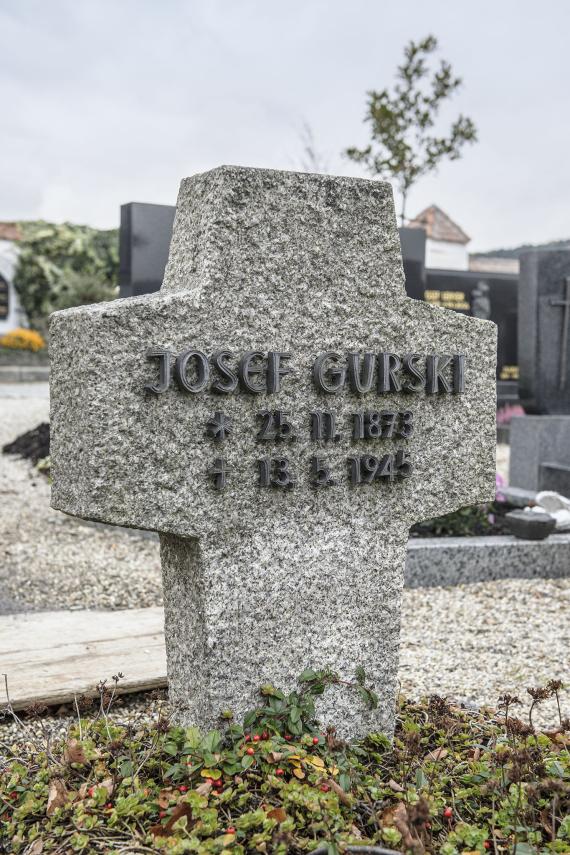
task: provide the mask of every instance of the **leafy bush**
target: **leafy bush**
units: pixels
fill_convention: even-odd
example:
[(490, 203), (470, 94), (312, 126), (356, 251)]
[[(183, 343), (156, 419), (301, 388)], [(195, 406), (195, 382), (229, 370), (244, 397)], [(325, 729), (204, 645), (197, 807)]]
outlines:
[(115, 299), (118, 295), (117, 287), (106, 279), (101, 273), (81, 273), (71, 270), (64, 270), (59, 283), (58, 293), (53, 298), (53, 310), (63, 309)]
[[(467, 712), (435, 696), (421, 703), (400, 702), (394, 745), (378, 733), (351, 744), (340, 742), (331, 728), (324, 733), (315, 728), (313, 700), (335, 679), (331, 672), (305, 672), (300, 690), (287, 696), (270, 686), (262, 688), (262, 704), (247, 717), (245, 727), (234, 724), (226, 711), (223, 728), (203, 735), (196, 728), (170, 727), (159, 700), (141, 720), (122, 725), (110, 713), (114, 694), (101, 683), (97, 708), (86, 716), (87, 700), (79, 699), (76, 707), (83, 712), (64, 739), (57, 742), (42, 721), (43, 745), (28, 729), (0, 760), (0, 851), (35, 855), (48, 852), (118, 853), (135, 852), (261, 853), (358, 852), (361, 846), (379, 847), (369, 851), (453, 855), (482, 855), (487, 852), (523, 855), (570, 852), (570, 721), (561, 721), (559, 727), (543, 733), (533, 727), (533, 711), (540, 700), (559, 695), (560, 682), (533, 691), (527, 723), (512, 715), (518, 698), (503, 696), (499, 711)], [(366, 687), (362, 674), (349, 688)], [(361, 699), (373, 705), (374, 696)]]
[(17, 328), (0, 337), (0, 347), (22, 350), (29, 350), (37, 352), (45, 348), (45, 341), (41, 334), (32, 330), (21, 328)]
[(38, 221), (19, 224), (23, 235), (19, 245), (19, 258), (15, 278), (15, 284), (22, 304), (33, 326), (43, 329), (48, 315), (55, 309), (71, 304), (65, 300), (75, 291), (85, 290), (85, 284), (80, 284), (72, 278), (74, 273), (89, 278), (101, 288), (104, 284), (108, 289), (116, 286), (118, 275), (118, 233), (116, 229), (103, 231), (86, 226), (67, 224), (60, 225)]

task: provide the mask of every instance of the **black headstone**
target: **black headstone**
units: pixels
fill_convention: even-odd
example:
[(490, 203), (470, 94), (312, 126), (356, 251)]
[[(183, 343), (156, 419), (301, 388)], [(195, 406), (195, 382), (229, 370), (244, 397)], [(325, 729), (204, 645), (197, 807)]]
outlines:
[(517, 331), (517, 309), (518, 277), (514, 274), (506, 274), (443, 270), (428, 270), (426, 276), (426, 287), (423, 297), (432, 304), (455, 310), (461, 313), (493, 321), (498, 327), (497, 381), (501, 383), (516, 383), (518, 376)]
[(120, 266), (119, 275), (120, 297), (129, 297), (156, 291), (160, 289), (168, 257), (175, 210), (174, 206), (140, 203), (129, 203), (121, 206), (120, 244)]
[(5, 278), (0, 274), (0, 320), (4, 320), (8, 317), (9, 311), (9, 285)]
[(406, 288), (407, 295), (415, 299), (424, 299), (424, 294), (426, 287), (425, 257), (426, 253), (426, 233), (425, 229), (404, 227), (399, 229)]
[(518, 314), (518, 333), (520, 345), (520, 394), (521, 402), (527, 412), (538, 414), (570, 414), (570, 250), (531, 250), (521, 256), (519, 309)]

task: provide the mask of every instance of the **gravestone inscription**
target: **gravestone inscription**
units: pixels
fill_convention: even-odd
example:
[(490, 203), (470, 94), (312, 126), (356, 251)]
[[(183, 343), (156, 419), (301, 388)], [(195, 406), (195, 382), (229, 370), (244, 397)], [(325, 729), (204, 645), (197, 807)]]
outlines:
[(377, 710), (367, 709), (339, 687), (322, 697), (318, 715), (348, 737), (371, 729), (393, 731), (403, 570), (408, 528), (414, 521), (494, 497), (495, 378), (496, 326), (415, 301), (406, 297), (391, 188), (381, 182), (229, 167), (182, 181), (164, 285), (160, 293), (56, 313), (51, 323), (52, 506), (80, 517), (160, 531), (170, 698), (181, 722), (213, 726), (222, 708), (231, 707), (238, 718), (255, 704), (257, 686), (269, 682), (289, 690), (303, 669), (329, 667), (349, 679), (361, 665), (381, 698)]

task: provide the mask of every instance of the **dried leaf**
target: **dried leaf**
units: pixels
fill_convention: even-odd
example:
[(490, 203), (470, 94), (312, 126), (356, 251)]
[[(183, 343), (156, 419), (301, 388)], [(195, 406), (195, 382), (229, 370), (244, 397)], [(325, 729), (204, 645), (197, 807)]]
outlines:
[(350, 806), (352, 805), (352, 798), (349, 794), (345, 792), (339, 784), (331, 778), (327, 779), (327, 783), (336, 794), (343, 805)]
[(159, 795), (157, 800), (160, 808), (165, 809), (169, 806), (170, 802), (173, 797), (173, 788), (165, 788), (160, 791)]
[(303, 772), (301, 768), (296, 766), (293, 770), (293, 775), (299, 779), (301, 780), (305, 778), (306, 777), (304, 772)]
[(405, 788), (403, 787), (393, 779), (389, 779), (388, 786), (395, 792), (400, 792), (400, 793), (405, 791)]
[(151, 827), (149, 832), (156, 837), (167, 837), (171, 835), (173, 831), (173, 827), (177, 821), (184, 817), (187, 819), (187, 828), (189, 827), (192, 819), (192, 811), (190, 805), (186, 802), (180, 802), (173, 810), (168, 820), (165, 825), (158, 824)]
[(418, 837), (414, 837), (410, 829), (410, 822), (405, 804), (401, 801), (393, 811), (393, 824), (402, 836), (402, 841), (406, 849), (410, 850), (415, 855), (424, 855), (425, 849), (421, 841)]
[(49, 785), (47, 807), (46, 812), (48, 816), (52, 816), (56, 809), (64, 805), (67, 799), (67, 790), (62, 779), (58, 778), (53, 778)]
[(114, 783), (113, 778), (109, 777), (98, 784), (99, 787), (105, 788), (109, 797), (113, 796), (114, 787)]
[(36, 838), (30, 846), (26, 851), (26, 855), (41, 855), (43, 848), (43, 842), (40, 838)]
[(443, 747), (438, 747), (432, 751), (428, 752), (423, 759), (423, 762), (437, 762), (445, 758), (449, 753), (447, 749)]
[(209, 782), (205, 782), (195, 788), (197, 793), (202, 796), (208, 796), (212, 789), (212, 784)]
[(268, 817), (274, 819), (279, 823), (284, 822), (287, 818), (287, 814), (285, 810), (281, 807), (277, 807), (269, 811), (267, 814)]
[(287, 756), (285, 753), (281, 752), (271, 751), (267, 756), (267, 761), (271, 763), (276, 763), (283, 759), (283, 758)]
[(75, 763), (83, 765), (89, 762), (84, 752), (83, 746), (79, 740), (75, 739), (69, 739), (64, 749), (63, 755), (64, 763), (71, 764)]
[(77, 793), (77, 797), (81, 800), (83, 800), (87, 798), (89, 789), (90, 787), (89, 783), (83, 783), (79, 788), (78, 792)]
[(317, 756), (313, 757), (309, 757), (305, 758), (305, 762), (309, 764), (318, 769), (324, 769), (325, 765), (324, 761), (320, 757)]

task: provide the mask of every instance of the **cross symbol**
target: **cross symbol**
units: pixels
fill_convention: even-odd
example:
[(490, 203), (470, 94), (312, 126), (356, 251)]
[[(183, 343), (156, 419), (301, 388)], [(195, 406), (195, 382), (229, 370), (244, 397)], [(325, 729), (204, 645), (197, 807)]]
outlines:
[[(50, 328), (53, 507), (70, 514), (107, 523), (156, 531), (160, 534), (170, 704), (178, 723), (213, 729), (222, 708), (232, 708), (237, 721), (257, 703), (256, 687), (267, 681), (290, 693), (303, 669), (329, 667), (348, 681), (361, 665), (381, 698), (374, 712), (335, 691), (319, 700), (318, 717), (346, 738), (374, 730), (393, 733), (396, 703), (401, 593), (409, 528), (414, 522), (495, 498), (496, 325), (407, 298), (391, 186), (381, 181), (225, 167), (182, 181), (165, 277), (160, 293), (54, 313)], [(259, 415), (284, 413), (296, 431), (258, 438)], [(226, 434), (232, 421), (232, 440), (210, 470), (211, 442)], [(320, 426), (312, 423), (313, 413), (330, 414)], [(231, 466), (231, 489), (223, 489)]]
[(225, 459), (220, 457), (221, 458), (215, 458), (213, 467), (209, 470), (208, 474), (213, 477), (214, 486), (216, 490), (221, 490), (225, 488), (227, 483), (227, 474), (231, 471), (232, 467), (228, 465)]
[(563, 308), (562, 334), (560, 351), (559, 372), (559, 389), (563, 391), (566, 387), (568, 360), (568, 339), (570, 319), (570, 277), (565, 277), (564, 281), (565, 285), (565, 292), (564, 299), (550, 299), (550, 305)]

